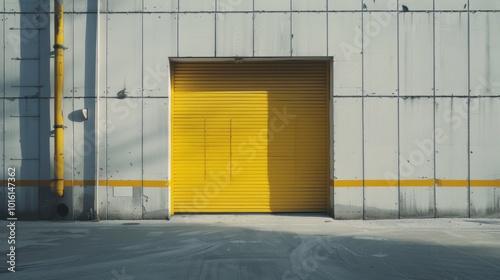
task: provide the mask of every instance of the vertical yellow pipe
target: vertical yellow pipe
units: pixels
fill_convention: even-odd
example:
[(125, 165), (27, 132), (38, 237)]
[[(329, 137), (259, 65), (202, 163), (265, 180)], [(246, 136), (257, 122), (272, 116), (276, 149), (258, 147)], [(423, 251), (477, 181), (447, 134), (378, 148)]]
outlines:
[(64, 132), (62, 108), (64, 73), (64, 13), (63, 0), (54, 0), (55, 14), (54, 12), (55, 32), (55, 41), (54, 48), (55, 52), (54, 79), (54, 115), (55, 123), (54, 127), (55, 131), (55, 143), (54, 166), (55, 190), (56, 194), (60, 197), (63, 197), (64, 193)]

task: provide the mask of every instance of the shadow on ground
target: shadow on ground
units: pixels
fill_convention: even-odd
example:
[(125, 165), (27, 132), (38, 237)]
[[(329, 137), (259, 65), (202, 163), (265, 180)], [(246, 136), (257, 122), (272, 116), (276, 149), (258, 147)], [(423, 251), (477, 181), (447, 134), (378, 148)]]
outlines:
[[(303, 234), (273, 230), (267, 231), (221, 225), (154, 223), (67, 223), (59, 225), (54, 223), (32, 223), (25, 227), (21, 221), (17, 231), (17, 262), (16, 273), (7, 272), (4, 265), (0, 273), (2, 279), (99, 279), (122, 280), (157, 279), (215, 279), (219, 280), (254, 279), (264, 280), (275, 279), (405, 279), (500, 279), (500, 251), (496, 239), (498, 231), (481, 232), (476, 241), (470, 238), (475, 232), (463, 231), (455, 237), (443, 230), (407, 231), (370, 230), (354, 229), (349, 235), (335, 233), (320, 235)], [(6, 243), (2, 239), (1, 251), (6, 253)], [(5, 254), (1, 254), (0, 259), (1, 264), (6, 264)], [(446, 243), (451, 238), (455, 241)]]

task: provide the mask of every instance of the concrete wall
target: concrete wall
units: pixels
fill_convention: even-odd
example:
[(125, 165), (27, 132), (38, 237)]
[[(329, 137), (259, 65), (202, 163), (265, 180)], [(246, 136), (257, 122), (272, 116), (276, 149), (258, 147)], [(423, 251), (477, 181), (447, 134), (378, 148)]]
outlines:
[[(169, 123), (170, 59), (232, 57), (333, 58), (332, 85), (331, 167), (333, 214), (336, 218), (483, 217), (500, 216), (500, 167), (497, 160), (500, 156), (500, 77), (500, 2), (484, 0), (357, 0), (170, 0), (101, 0), (100, 57), (99, 89), (96, 93), (96, 0), (65, 0), (66, 79), (64, 89), (65, 145), (65, 174), (67, 185), (65, 198), (55, 199), (50, 184), (53, 171), (52, 60), (53, 31), (52, 0), (6, 0), (0, 7), (0, 45), (3, 52), (0, 56), (1, 117), (2, 179), (8, 166), (18, 168), (18, 212), (24, 219), (51, 219), (56, 216), (56, 206), (61, 203), (68, 204), (71, 213), (64, 219), (88, 219), (94, 204), (95, 164), (95, 137), (99, 134), (99, 214), (102, 219), (149, 218), (164, 218), (169, 212)], [(81, 108), (89, 108), (89, 120), (81, 119)], [(5, 217), (5, 203), (0, 203), (0, 217)], [(5, 201), (5, 189), (1, 188), (0, 197)], [(402, 12), (402, 5), (408, 6), (409, 12)]]

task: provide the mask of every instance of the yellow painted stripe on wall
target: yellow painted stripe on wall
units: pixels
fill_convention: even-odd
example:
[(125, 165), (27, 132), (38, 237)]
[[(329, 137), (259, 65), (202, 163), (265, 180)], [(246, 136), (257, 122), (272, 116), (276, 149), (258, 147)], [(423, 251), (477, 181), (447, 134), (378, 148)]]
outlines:
[(332, 180), (331, 182), (331, 186), (338, 187), (361, 187), (363, 184), (363, 180)]
[(434, 180), (432, 179), (422, 179), (420, 180), (417, 179), (413, 180), (400, 180), (400, 186), (405, 187), (425, 187), (434, 186)]
[[(166, 180), (107, 180), (100, 180), (98, 184), (102, 187), (109, 186), (118, 187), (122, 186), (127, 187), (157, 187), (161, 188), (170, 186), (170, 181)], [(54, 186), (53, 181), (47, 180), (15, 180), (15, 187), (32, 186)], [(400, 187), (425, 187), (434, 185), (434, 180), (430, 179), (425, 180), (400, 180)], [(436, 179), (436, 185), (442, 187), (468, 187), (468, 180), (448, 180)], [(365, 180), (366, 187), (393, 187), (397, 186), (397, 180)], [(332, 180), (330, 185), (337, 187), (360, 187), (364, 184), (362, 180)], [(470, 183), (471, 187), (500, 187), (500, 180), (471, 180)], [(80, 186), (90, 186), (95, 185), (95, 180), (65, 180), (65, 187)], [(7, 186), (8, 180), (0, 180), (0, 185)]]
[(448, 180), (436, 179), (436, 185), (442, 187), (468, 187), (469, 185), (469, 184), (468, 180)]
[(478, 187), (500, 187), (500, 180), (471, 180), (470, 183), (471, 186)]
[[(169, 180), (104, 180), (99, 180), (99, 186), (102, 187), (108, 186), (117, 187), (152, 187), (163, 188), (169, 186)], [(39, 186), (45, 186), (54, 187), (54, 181), (50, 180), (16, 180), (14, 183), (16, 187)], [(96, 181), (94, 180), (65, 180), (64, 185), (66, 187), (81, 186), (94, 186)], [(7, 186), (8, 180), (0, 180), (1, 185)]]
[[(400, 180), (399, 185), (402, 187), (425, 187), (434, 186), (434, 181), (436, 184), (436, 186), (443, 187), (468, 187), (469, 185), (468, 180), (453, 180), (435, 179), (437, 180), (429, 179), (424, 179), (420, 180), (416, 179), (414, 180)], [(364, 180), (364, 187), (398, 187), (398, 180)], [(363, 187), (363, 180), (331, 180), (331, 185), (335, 187)], [(500, 180), (470, 180), (470, 187), (500, 187)]]
[[(0, 181), (2, 184), (2, 186), (7, 186), (9, 182), (10, 183), (13, 183), (16, 187), (31, 186), (38, 186), (40, 181), (36, 180), (17, 180), (14, 182), (10, 182), (7, 180), (3, 180), (1, 181)], [(53, 183), (52, 184), (53, 186)]]

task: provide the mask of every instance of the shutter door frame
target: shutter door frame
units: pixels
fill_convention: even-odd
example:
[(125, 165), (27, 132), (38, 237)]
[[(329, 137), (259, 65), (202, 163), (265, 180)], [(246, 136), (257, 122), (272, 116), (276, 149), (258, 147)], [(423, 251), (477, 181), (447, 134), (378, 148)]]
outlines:
[[(200, 62), (192, 62), (172, 61), (171, 66), (170, 170), (171, 178), (171, 199), (172, 213), (209, 213), (264, 212), (268, 213), (287, 212), (328, 212), (330, 201), (330, 90), (330, 60), (312, 61), (284, 61), (283, 60), (246, 62), (240, 66), (250, 65), (242, 71), (250, 76), (229, 73), (234, 66), (239, 64), (218, 61)], [(252, 184), (247, 185), (242, 190), (242, 198), (226, 197), (234, 200), (233, 206), (225, 207), (221, 201), (221, 189), (207, 183), (207, 172), (213, 164), (216, 168), (209, 172), (217, 174), (225, 170), (220, 169), (223, 162), (233, 158), (235, 133), (239, 129), (244, 133), (246, 128), (255, 125), (251, 122), (225, 118), (229, 111), (233, 114), (241, 114), (249, 106), (257, 112), (267, 110), (267, 135), (270, 139), (271, 124), (270, 113), (275, 110), (270, 104), (283, 102), (299, 113), (301, 108), (296, 106), (302, 102), (306, 113), (316, 112), (315, 109), (322, 105), (323, 126), (315, 123), (295, 124), (306, 130), (312, 125), (323, 129), (319, 132), (311, 130), (311, 135), (324, 135), (324, 145), (321, 149), (325, 156), (320, 158), (324, 161), (317, 173), (322, 175), (309, 180), (325, 181), (320, 187), (316, 186), (305, 191), (294, 185), (296, 180), (279, 177), (288, 163), (283, 153), (285, 149), (267, 147), (267, 179), (271, 189), (267, 195), (261, 193), (261, 201), (270, 200), (269, 204), (262, 207), (251, 208), (252, 200), (258, 199), (258, 191), (252, 192)], [(179, 155), (189, 155), (188, 149), (178, 152), (182, 147), (177, 136), (183, 133), (187, 135), (191, 133), (198, 134), (187, 140), (197, 140), (192, 143), (192, 155), (181, 158), (198, 157), (196, 164), (181, 163)], [(317, 162), (306, 154), (313, 150), (311, 145), (307, 145), (305, 153), (293, 157), (294, 164), (306, 169), (312, 169)], [(200, 175), (190, 183), (193, 190), (191, 194), (181, 193), (189, 191), (180, 178), (191, 172)], [(208, 115), (203, 122), (199, 120), (189, 120), (190, 112), (197, 114), (202, 110)], [(253, 83), (256, 79), (269, 87), (267, 95), (264, 99), (258, 87)], [(250, 105), (240, 106), (239, 101), (230, 96), (236, 92), (248, 95), (244, 101)], [(212, 152), (210, 147), (222, 144), (231, 146), (230, 152), (224, 154), (227, 148)], [(226, 111), (219, 115), (220, 110), (203, 105), (211, 104), (221, 106), (226, 101)], [(295, 146), (306, 145), (308, 139), (299, 139), (296, 135), (293, 139)], [(315, 198), (318, 202), (318, 207), (309, 208), (296, 205), (301, 203), (310, 204)], [(289, 93), (283, 91), (284, 86), (299, 97), (289, 100)], [(285, 190), (288, 182), (297, 188), (296, 192)], [(266, 172), (257, 166), (248, 165), (242, 168), (256, 168), (255, 172)], [(265, 72), (272, 72), (275, 67), (274, 77), (266, 78)], [(198, 102), (199, 98), (213, 93), (206, 101)], [(261, 110), (262, 100), (267, 98), (267, 108)], [(314, 175), (314, 170), (306, 170), (304, 174), (310, 176)], [(222, 207), (213, 206), (217, 196)], [(217, 80), (217, 75), (226, 75), (223, 82)], [(205, 174), (205, 184), (200, 178), (202, 168)], [(185, 124), (178, 120), (179, 116), (185, 117)], [(218, 93), (230, 98), (217, 98)], [(282, 206), (281, 199), (291, 206)], [(276, 179), (268, 178), (275, 174), (279, 174)], [(310, 119), (319, 120), (318, 116), (313, 115)], [(290, 138), (285, 138), (280, 140), (283, 144)], [(271, 151), (277, 153), (276, 157), (270, 155)], [(313, 197), (309, 201), (301, 196)], [(191, 199), (191, 207), (186, 207), (190, 203), (185, 199)], [(302, 155), (304, 163), (297, 160)], [(303, 150), (293, 149), (294, 154)], [(199, 141), (200, 137), (204, 137), (203, 144)], [(228, 173), (235, 171), (230, 166)], [(245, 195), (255, 196), (250, 198), (244, 198)], [(307, 102), (299, 100), (307, 97)], [(273, 205), (273, 195), (277, 197)], [(203, 166), (199, 165), (202, 156)], [(190, 67), (196, 71), (190, 73)], [(279, 81), (273, 85), (273, 79)], [(306, 108), (309, 101), (311, 108)], [(309, 194), (315, 191), (320, 194)], [(308, 95), (309, 91), (316, 93)], [(203, 146), (203, 156), (200, 154)], [(310, 167), (307, 161), (312, 161)], [(269, 101), (275, 97), (276, 101)]]

